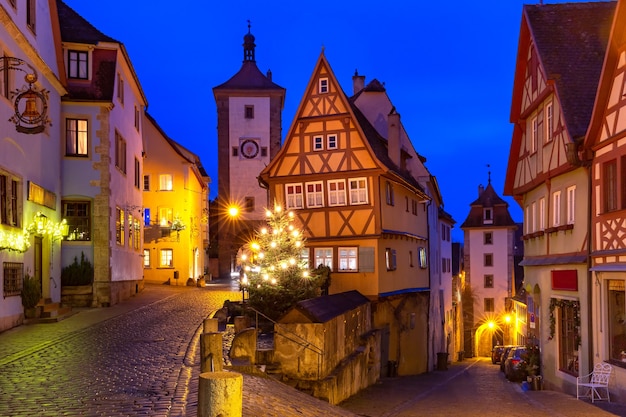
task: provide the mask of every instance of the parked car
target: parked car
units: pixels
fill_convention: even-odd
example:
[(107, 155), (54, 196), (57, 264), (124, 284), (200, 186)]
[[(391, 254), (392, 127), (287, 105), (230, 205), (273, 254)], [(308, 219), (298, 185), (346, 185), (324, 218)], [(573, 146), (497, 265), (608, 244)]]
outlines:
[(507, 358), (512, 348), (517, 347), (514, 345), (507, 345), (509, 346), (505, 346), (500, 358), (500, 371), (503, 372), (505, 371), (504, 365)]
[(522, 346), (518, 346), (511, 349), (505, 361), (504, 366), (504, 370), (505, 376), (508, 380), (513, 381), (521, 381), (525, 379), (527, 375), (526, 367), (526, 363), (524, 359), (526, 352), (526, 347)]
[(497, 364), (501, 362), (501, 359), (504, 352), (507, 347), (510, 347), (514, 345), (497, 345), (493, 347), (492, 352), (491, 358), (493, 364)]

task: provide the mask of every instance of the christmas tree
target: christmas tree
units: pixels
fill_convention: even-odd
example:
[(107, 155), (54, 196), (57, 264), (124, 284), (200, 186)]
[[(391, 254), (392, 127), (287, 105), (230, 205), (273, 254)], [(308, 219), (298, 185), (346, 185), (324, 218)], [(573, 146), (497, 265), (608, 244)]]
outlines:
[(246, 244), (245, 249), (239, 259), (242, 269), (241, 286), (243, 291), (249, 291), (249, 305), (274, 320), (282, 315), (299, 301), (319, 296), (323, 278), (311, 271), (302, 256), (305, 241), (302, 231), (296, 228), (293, 223), (295, 217), (293, 212), (285, 212), (280, 205), (275, 205), (274, 211), (266, 211), (267, 225), (256, 232), (254, 239)]

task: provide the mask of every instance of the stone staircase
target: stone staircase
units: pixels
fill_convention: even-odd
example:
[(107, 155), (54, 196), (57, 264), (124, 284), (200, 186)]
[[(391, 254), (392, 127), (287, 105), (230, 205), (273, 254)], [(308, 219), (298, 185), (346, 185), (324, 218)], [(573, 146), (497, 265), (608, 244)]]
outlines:
[(39, 311), (38, 317), (26, 319), (25, 322), (30, 323), (51, 323), (60, 321), (74, 314), (71, 307), (61, 305), (61, 303), (55, 302), (48, 298), (40, 300), (36, 307)]

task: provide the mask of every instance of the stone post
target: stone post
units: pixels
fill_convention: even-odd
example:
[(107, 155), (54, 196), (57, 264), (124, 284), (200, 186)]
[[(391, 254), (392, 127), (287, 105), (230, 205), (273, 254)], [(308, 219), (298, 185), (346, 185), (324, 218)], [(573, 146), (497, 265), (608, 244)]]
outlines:
[(213, 372), (201, 373), (199, 376), (197, 417), (242, 417), (243, 389), (243, 378), (242, 374), (234, 372)]
[(223, 369), (223, 348), (222, 333), (204, 333), (200, 335), (200, 344), (201, 372), (221, 372)]
[(215, 318), (208, 318), (203, 321), (203, 333), (214, 333), (219, 331), (219, 320)]

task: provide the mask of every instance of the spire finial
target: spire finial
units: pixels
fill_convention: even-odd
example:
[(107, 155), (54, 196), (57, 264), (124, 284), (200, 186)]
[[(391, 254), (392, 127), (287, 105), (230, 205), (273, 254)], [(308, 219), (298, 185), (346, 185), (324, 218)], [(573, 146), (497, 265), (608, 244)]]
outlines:
[(251, 23), (250, 19), (247, 20), (248, 26), (248, 32), (250, 35), (251, 31)]
[(248, 26), (248, 33), (244, 37), (244, 45), (243, 43), (244, 51), (244, 62), (248, 61), (251, 62), (255, 62), (255, 38), (251, 33), (251, 23), (250, 19), (247, 20)]
[[(489, 185), (491, 181), (490, 175), (491, 173), (489, 169), (488, 174), (488, 185)], [(488, 164), (486, 165), (488, 169), (490, 168), (490, 164)]]

